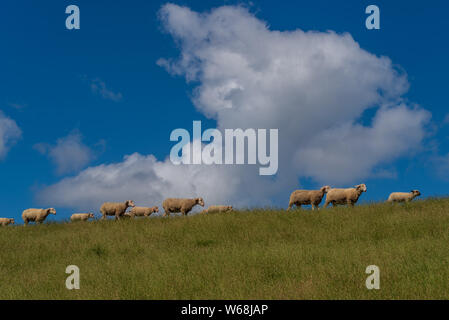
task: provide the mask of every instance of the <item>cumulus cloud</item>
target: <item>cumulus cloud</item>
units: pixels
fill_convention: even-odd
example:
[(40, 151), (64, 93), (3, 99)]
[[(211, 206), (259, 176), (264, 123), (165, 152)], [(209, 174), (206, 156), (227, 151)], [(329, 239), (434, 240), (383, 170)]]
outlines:
[(45, 188), (39, 195), (41, 201), (51, 203), (57, 206), (68, 206), (88, 210), (100, 206), (103, 201), (122, 201), (128, 199), (132, 199), (142, 205), (153, 205), (160, 202), (163, 197), (169, 194), (175, 197), (194, 197), (200, 194), (210, 201), (217, 201), (224, 197), (231, 196), (231, 187), (236, 187), (232, 181), (233, 177), (211, 167), (205, 168), (198, 166), (174, 167), (169, 160), (159, 161), (152, 155), (144, 156), (136, 153), (125, 157), (122, 162), (102, 165), (85, 169), (75, 177), (65, 178), (55, 185)]
[[(387, 57), (378, 57), (362, 49), (350, 34), (337, 34), (333, 32), (306, 32), (299, 30), (282, 32), (269, 30), (266, 24), (241, 7), (222, 7), (205, 14), (196, 13), (185, 7), (169, 4), (161, 9), (160, 16), (165, 28), (180, 46), (182, 53), (177, 60), (160, 59), (158, 63), (174, 74), (185, 75), (187, 81), (195, 81), (199, 83), (194, 92), (194, 105), (206, 115), (217, 120), (219, 128), (280, 128), (280, 150), (284, 171), (295, 172), (299, 177), (306, 176), (325, 183), (347, 183), (370, 176), (375, 166), (396, 158), (419, 146), (425, 134), (424, 126), (431, 116), (425, 110), (407, 107), (401, 100), (409, 85), (405, 74), (399, 73)], [(370, 123), (364, 126), (357, 122), (365, 111), (374, 107), (379, 108)]]
[[(329, 181), (336, 182), (349, 182), (358, 177), (366, 177), (377, 165), (386, 163), (408, 152), (419, 150), (425, 134), (422, 125), (430, 119), (430, 113), (421, 109), (412, 110), (402, 104), (392, 108), (382, 108), (376, 113), (371, 126), (363, 126), (359, 124), (344, 123), (340, 126), (336, 126), (312, 137), (304, 146), (296, 151), (294, 160), (299, 172), (303, 172), (321, 182)], [(385, 176), (383, 171), (381, 175)]]
[[(175, 166), (167, 161), (158, 161), (151, 156), (133, 155), (118, 163), (88, 168), (75, 177), (63, 180), (46, 190), (67, 190), (61, 197), (47, 198), (71, 205), (87, 200), (117, 198), (134, 195), (138, 198), (160, 200), (165, 196), (199, 194), (216, 202), (239, 201), (243, 205), (262, 205), (281, 194), (285, 203), (285, 194), (297, 186), (299, 178), (310, 177), (316, 182), (336, 185), (356, 182), (386, 172), (381, 166), (420, 149), (431, 114), (422, 108), (407, 105), (402, 98), (409, 86), (406, 74), (395, 69), (389, 57), (379, 57), (365, 50), (347, 33), (304, 31), (299, 29), (291, 31), (270, 30), (266, 23), (256, 17), (246, 9), (238, 6), (224, 6), (205, 13), (199, 13), (178, 5), (166, 4), (160, 9), (159, 16), (165, 31), (172, 36), (180, 50), (179, 58), (161, 58), (156, 62), (173, 75), (184, 76), (186, 81), (197, 85), (193, 93), (193, 103), (198, 110), (208, 117), (216, 120), (218, 129), (235, 128), (256, 128), (279, 129), (279, 170), (276, 177), (260, 177), (256, 168), (247, 166)], [(89, 194), (79, 193), (89, 187)]]
[(34, 145), (34, 148), (42, 154), (47, 155), (56, 166), (56, 172), (59, 174), (64, 174), (78, 171), (86, 166), (90, 161), (94, 159), (94, 152), (82, 142), (82, 135), (77, 131), (73, 131), (68, 136), (60, 138), (55, 142), (57, 143), (53, 145), (46, 143), (39, 143)]
[(4, 159), (7, 154), (9, 150), (17, 141), (21, 136), (22, 132), (15, 121), (7, 116), (0, 110), (0, 159)]

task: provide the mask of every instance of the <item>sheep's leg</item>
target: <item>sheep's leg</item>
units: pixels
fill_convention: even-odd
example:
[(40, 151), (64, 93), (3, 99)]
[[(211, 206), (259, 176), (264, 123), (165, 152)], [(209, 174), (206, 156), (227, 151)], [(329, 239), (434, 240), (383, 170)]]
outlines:
[(326, 199), (324, 206), (323, 204), (323, 208), (327, 208), (329, 204), (329, 203)]
[(293, 203), (289, 203), (287, 210), (288, 212), (290, 210), (293, 205)]
[(316, 207), (316, 206), (313, 202), (312, 204), (312, 210), (314, 211)]
[(354, 207), (354, 203), (350, 200), (347, 200), (347, 203), (349, 207)]

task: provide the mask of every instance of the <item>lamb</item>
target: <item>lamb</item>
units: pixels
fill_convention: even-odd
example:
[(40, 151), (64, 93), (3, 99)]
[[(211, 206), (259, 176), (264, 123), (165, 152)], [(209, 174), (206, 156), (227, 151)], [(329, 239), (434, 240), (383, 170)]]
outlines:
[(94, 218), (94, 214), (90, 212), (88, 213), (78, 213), (72, 214), (71, 218), (70, 219), (72, 222), (77, 221), (86, 221), (90, 218)]
[(159, 212), (159, 210), (157, 206), (153, 207), (133, 207), (131, 211), (129, 211), (129, 215), (133, 218), (136, 216), (140, 216), (140, 217), (144, 216), (145, 217), (149, 217), (152, 213), (157, 212), (155, 213)]
[(206, 209), (201, 212), (201, 214), (216, 213), (224, 213), (229, 212), (233, 210), (233, 208), (232, 206), (224, 205), (212, 205), (214, 206), (210, 206)]
[(0, 218), (0, 226), (6, 226), (10, 224), (15, 224), (15, 222), (13, 218)]
[(173, 198), (168, 198), (163, 201), (162, 205), (164, 209), (164, 217), (173, 213), (181, 212), (183, 215), (187, 215), (192, 209), (196, 204), (200, 205), (204, 207), (204, 202), (202, 198), (187, 199)]
[(106, 202), (101, 206), (100, 211), (102, 214), (102, 220), (106, 219), (106, 216), (115, 216), (115, 220), (119, 220), (124, 214), (126, 211), (128, 207), (134, 207), (135, 205), (133, 201), (131, 200), (127, 200), (124, 202)]
[(421, 195), (421, 193), (417, 190), (410, 190), (412, 191), (408, 193), (404, 192), (394, 192), (389, 195), (387, 202), (391, 203), (396, 202), (407, 202), (407, 203), (411, 201), (416, 197)]
[(344, 205), (345, 204), (351, 206), (352, 208), (357, 201), (362, 193), (367, 191), (366, 184), (361, 184), (351, 188), (343, 189), (335, 188), (331, 188), (327, 193), (326, 200), (324, 206), (325, 209), (331, 202), (333, 206), (340, 204)]
[(23, 222), (24, 220), (25, 225), (28, 225), (29, 222), (34, 222), (38, 224), (42, 223), (47, 217), (50, 214), (56, 215), (56, 210), (53, 208), (41, 209), (37, 209), (31, 208), (23, 211), (22, 216)]
[(291, 209), (294, 204), (299, 208), (301, 208), (301, 205), (312, 205), (312, 210), (315, 210), (315, 206), (319, 210), (319, 206), (325, 193), (326, 193), (332, 188), (329, 186), (324, 186), (317, 190), (296, 190), (292, 192), (290, 197), (289, 204), (287, 211)]

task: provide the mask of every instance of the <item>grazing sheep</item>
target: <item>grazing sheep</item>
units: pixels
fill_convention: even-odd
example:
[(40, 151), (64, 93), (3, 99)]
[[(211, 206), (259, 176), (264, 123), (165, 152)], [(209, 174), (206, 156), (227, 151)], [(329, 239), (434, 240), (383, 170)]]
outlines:
[(129, 211), (129, 215), (133, 218), (136, 216), (140, 216), (140, 217), (144, 216), (145, 217), (149, 217), (152, 213), (157, 212), (155, 213), (159, 212), (159, 210), (157, 206), (153, 207), (133, 207), (131, 211)]
[(361, 184), (352, 188), (342, 189), (336, 188), (332, 188), (328, 190), (324, 207), (325, 209), (331, 202), (333, 206), (340, 204), (342, 205), (346, 204), (352, 207), (357, 202), (359, 198), (362, 193), (367, 191), (366, 184)]
[(106, 216), (115, 216), (115, 219), (118, 220), (123, 216), (126, 211), (128, 207), (134, 207), (135, 205), (133, 201), (131, 200), (127, 200), (124, 202), (106, 202), (101, 206), (100, 211), (102, 214), (102, 220), (106, 219)]
[(408, 202), (412, 201), (415, 197), (419, 196), (422, 194), (417, 190), (412, 190), (412, 191), (408, 193), (404, 192), (394, 192), (389, 195), (387, 202), (391, 203), (394, 202)]
[(90, 212), (88, 213), (78, 213), (72, 214), (71, 218), (70, 219), (72, 222), (77, 221), (86, 221), (90, 218), (94, 218), (94, 214)]
[(27, 209), (23, 211), (22, 216), (22, 218), (26, 226), (29, 222), (34, 222), (37, 224), (39, 224), (43, 222), (49, 214), (57, 215), (56, 214), (56, 210), (53, 208), (42, 209), (38, 209), (30, 208), (32, 209)]
[(233, 210), (233, 208), (232, 206), (224, 205), (212, 205), (214, 206), (210, 206), (206, 209), (201, 212), (201, 214), (218, 213), (222, 213), (229, 212)]
[(287, 211), (289, 211), (294, 204), (299, 208), (301, 208), (301, 205), (312, 205), (312, 210), (315, 210), (315, 207), (317, 207), (319, 211), (319, 206), (325, 193), (326, 193), (331, 189), (330, 186), (324, 186), (317, 190), (296, 190), (292, 192), (290, 197), (289, 204)]
[(204, 207), (204, 202), (202, 198), (187, 199), (173, 198), (168, 198), (164, 200), (162, 205), (165, 211), (163, 216), (170, 215), (170, 213), (175, 213), (180, 212), (184, 215), (187, 215), (192, 209), (196, 204), (200, 205)]
[(6, 226), (10, 224), (15, 224), (15, 222), (13, 218), (0, 218), (0, 226)]

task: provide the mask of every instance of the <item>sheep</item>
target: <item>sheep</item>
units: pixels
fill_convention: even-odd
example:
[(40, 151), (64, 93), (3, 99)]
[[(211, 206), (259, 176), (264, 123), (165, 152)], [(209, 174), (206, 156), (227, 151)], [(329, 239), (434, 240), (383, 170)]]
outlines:
[(352, 207), (357, 202), (359, 198), (362, 193), (367, 191), (366, 184), (361, 184), (352, 188), (342, 189), (336, 188), (332, 188), (328, 190), (324, 207), (325, 209), (331, 202), (333, 206), (340, 204), (345, 205), (343, 204), (347, 204)]
[(42, 223), (47, 217), (50, 214), (56, 215), (56, 210), (53, 208), (41, 209), (37, 209), (31, 208), (23, 211), (22, 216), (23, 222), (24, 220), (25, 225), (28, 225), (29, 222), (34, 222), (38, 224)]
[(287, 210), (288, 212), (294, 204), (299, 208), (301, 208), (301, 205), (312, 205), (312, 210), (315, 210), (315, 207), (317, 207), (319, 211), (319, 206), (325, 193), (326, 193), (332, 188), (329, 186), (324, 186), (317, 190), (296, 190), (292, 192), (290, 197), (289, 204)]
[(14, 218), (0, 218), (0, 226), (6, 226), (10, 224), (15, 224)]
[(94, 214), (90, 212), (88, 213), (78, 213), (72, 214), (71, 218), (70, 219), (72, 222), (77, 221), (86, 221), (90, 218), (94, 218)]
[(173, 198), (168, 198), (163, 201), (162, 205), (164, 209), (164, 217), (173, 213), (181, 212), (183, 215), (187, 215), (192, 209), (196, 204), (200, 205), (204, 207), (204, 202), (202, 198), (187, 199)]
[(149, 217), (152, 213), (157, 212), (155, 213), (159, 212), (159, 210), (157, 206), (153, 207), (133, 207), (132, 209), (128, 214), (133, 218), (136, 216), (138, 216), (143, 217), (141, 216)]
[(417, 190), (410, 190), (412, 191), (408, 193), (404, 192), (394, 192), (389, 195), (387, 202), (391, 203), (396, 202), (407, 202), (407, 203), (411, 201), (416, 197), (421, 195), (421, 193)]
[(100, 209), (100, 211), (102, 214), (102, 220), (106, 219), (106, 216), (115, 216), (115, 220), (119, 220), (124, 214), (126, 211), (128, 207), (134, 207), (135, 205), (133, 201), (131, 200), (127, 200), (124, 202), (107, 202), (103, 203)]
[(233, 210), (233, 208), (232, 206), (224, 205), (212, 205), (214, 206), (210, 206), (206, 209), (201, 212), (201, 214), (214, 213), (222, 213), (229, 212)]

